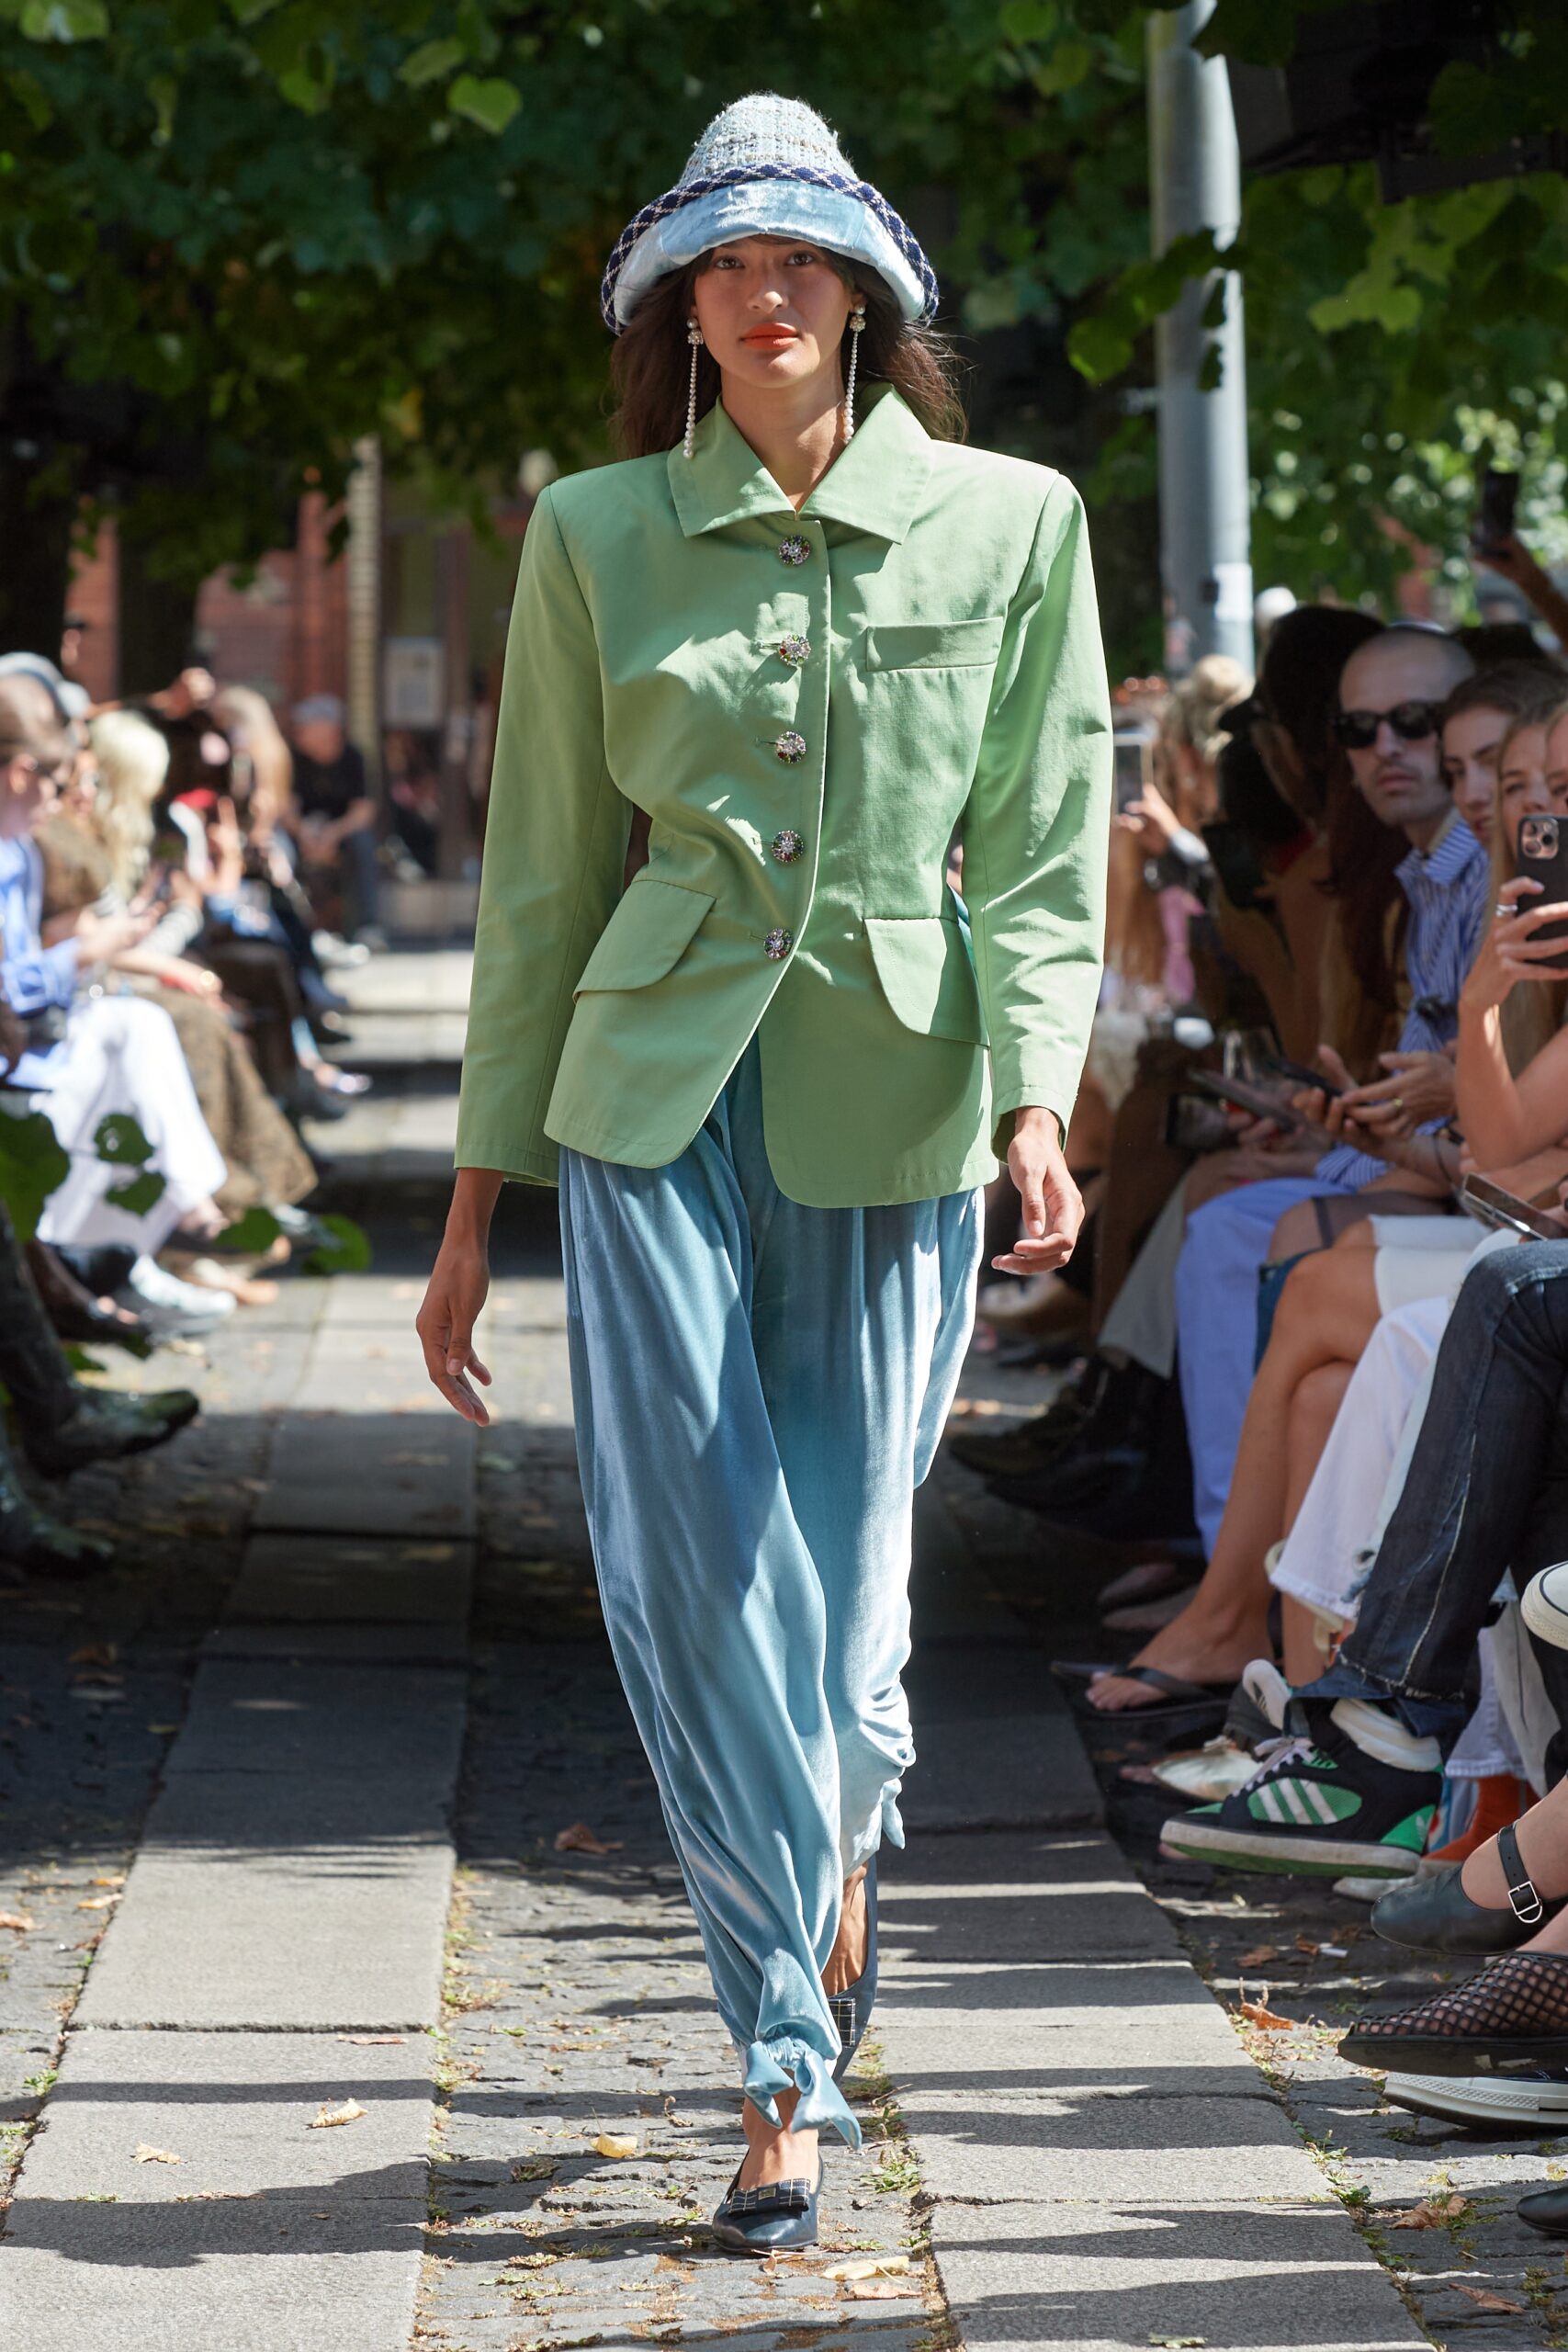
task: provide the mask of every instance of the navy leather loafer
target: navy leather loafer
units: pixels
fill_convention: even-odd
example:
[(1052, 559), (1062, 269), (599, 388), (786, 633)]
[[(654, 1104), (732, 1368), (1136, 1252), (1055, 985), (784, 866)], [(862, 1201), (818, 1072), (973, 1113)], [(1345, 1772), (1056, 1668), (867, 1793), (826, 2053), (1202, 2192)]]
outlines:
[(792, 2179), (744, 2189), (739, 2188), (739, 2168), (711, 2220), (714, 2239), (728, 2252), (761, 2258), (779, 2251), (815, 2245), (818, 2242), (818, 2208), (824, 2170), (819, 2159), (816, 2180)]

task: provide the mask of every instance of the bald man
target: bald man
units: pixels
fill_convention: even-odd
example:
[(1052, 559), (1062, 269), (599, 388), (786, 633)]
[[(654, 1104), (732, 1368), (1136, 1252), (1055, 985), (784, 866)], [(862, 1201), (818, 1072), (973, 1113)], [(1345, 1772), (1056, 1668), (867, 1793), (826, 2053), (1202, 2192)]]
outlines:
[[(1400, 626), (1370, 639), (1350, 657), (1340, 678), (1338, 727), (1358, 789), (1380, 821), (1403, 832), (1411, 846), (1396, 873), (1410, 910), (1403, 951), (1409, 1003), (1397, 1050), (1408, 1054), (1441, 1054), (1456, 1037), (1458, 993), (1483, 937), (1491, 902), (1487, 856), (1457, 813), (1442, 774), (1438, 714), (1449, 690), (1473, 669), (1462, 648), (1433, 630)], [(1327, 1152), (1309, 1172), (1246, 1185), (1203, 1206), (1190, 1218), (1177, 1275), (1179, 1366), (1194, 1469), (1194, 1508), (1206, 1552), (1211, 1552), (1226, 1499), (1256, 1360), (1259, 1271), (1270, 1257), (1277, 1224), (1296, 1203), (1359, 1192), (1391, 1174), (1386, 1162), (1346, 1143)]]

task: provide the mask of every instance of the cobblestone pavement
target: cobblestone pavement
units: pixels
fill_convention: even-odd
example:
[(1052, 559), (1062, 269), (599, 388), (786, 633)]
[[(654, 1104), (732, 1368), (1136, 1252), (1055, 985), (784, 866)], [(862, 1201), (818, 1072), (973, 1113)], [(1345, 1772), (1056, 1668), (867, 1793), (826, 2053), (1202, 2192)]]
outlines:
[[(809, 2347), (841, 2331), (897, 2351), (933, 2336), (911, 2161), (874, 2071), (863, 2063), (856, 2083), (866, 2143), (859, 2154), (826, 2142), (825, 2230), (819, 2249), (759, 2265), (720, 2256), (708, 2245), (705, 2222), (725, 2188), (740, 2148), (733, 2053), (717, 2023), (698, 1940), (639, 1749), (603, 1645), (496, 1639), (482, 1645), (474, 1690), (448, 1970), (445, 2098), (438, 2132), (432, 2233), (416, 2342), (469, 2352), (562, 2352), (570, 2346), (724, 2337), (760, 2347)], [(555, 1835), (581, 1822), (610, 1852), (554, 1851)], [(848, 2282), (829, 2272), (893, 2257), (894, 2275)]]
[[(1212, 1871), (1159, 1856), (1158, 1826), (1177, 1804), (1122, 1775), (1160, 1751), (1122, 1724), (1086, 1735), (1107, 1801), (1108, 1823), (1322, 2167), (1435, 2345), (1500, 2352), (1568, 2346), (1568, 2255), (1516, 2219), (1518, 2196), (1568, 2177), (1568, 2136), (1486, 2133), (1416, 2116), (1382, 2100), (1380, 2078), (1345, 2065), (1334, 2047), (1353, 2017), (1371, 2008), (1400, 2007), (1471, 1973), (1462, 1962), (1448, 1968), (1380, 1941), (1368, 1924), (1368, 1906), (1335, 1894), (1327, 1882)], [(1032, 1519), (988, 1498), (977, 1479), (946, 1463), (943, 1484), (988, 1568), (1046, 1654), (1087, 1658), (1131, 1654), (1098, 1626), (1093, 1592), (1122, 1564), (1097, 1551), (1044, 1550)], [(972, 1364), (964, 1386), (989, 1427), (1043, 1401), (1048, 1392), (1036, 1377), (991, 1372), (982, 1358)], [(1286, 2024), (1255, 2025), (1242, 2011), (1243, 1999)]]

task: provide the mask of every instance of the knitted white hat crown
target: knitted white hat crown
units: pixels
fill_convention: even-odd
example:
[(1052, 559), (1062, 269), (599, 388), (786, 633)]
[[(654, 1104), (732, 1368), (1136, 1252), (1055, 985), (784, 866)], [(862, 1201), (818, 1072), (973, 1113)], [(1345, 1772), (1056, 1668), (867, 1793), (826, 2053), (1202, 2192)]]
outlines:
[(698, 140), (675, 187), (641, 209), (615, 243), (604, 276), (600, 300), (606, 325), (618, 334), (650, 285), (717, 246), (751, 235), (797, 236), (847, 259), (861, 261), (884, 281), (908, 320), (931, 320), (937, 309), (937, 281), (912, 232), (874, 187), (857, 176), (828, 123), (805, 103), (773, 93), (753, 93), (721, 110)]

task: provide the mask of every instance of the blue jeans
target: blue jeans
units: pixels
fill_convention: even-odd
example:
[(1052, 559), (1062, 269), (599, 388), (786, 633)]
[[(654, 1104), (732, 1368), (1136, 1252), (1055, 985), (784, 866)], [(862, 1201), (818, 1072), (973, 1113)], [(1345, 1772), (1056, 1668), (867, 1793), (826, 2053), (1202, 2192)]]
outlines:
[[(1389, 1705), (1413, 1732), (1436, 1736), (1447, 1753), (1472, 1712), (1466, 1684), (1498, 1582), (1510, 1566), (1517, 1582), (1568, 1554), (1568, 1244), (1526, 1242), (1480, 1260), (1463, 1283), (1436, 1362), (1432, 1392), (1403, 1490), (1364, 1589), (1357, 1623), (1328, 1671), (1297, 1695), (1307, 1698), (1357, 1697)], [(1539, 1649), (1549, 1693), (1568, 1723), (1564, 1655)]]
[(758, 1048), (753, 1041), (697, 1137), (671, 1165), (643, 1170), (562, 1152), (561, 1204), (577, 1444), (606, 1626), (702, 1933), (722, 2018), (742, 2054), (748, 2097), (771, 2118), (776, 2090), (800, 2088), (799, 2122), (832, 2124), (858, 2142), (853, 2116), (828, 2076), (839, 2041), (820, 1978), (837, 1935), (843, 1878), (887, 1838), (902, 1844), (896, 1796), (914, 1752), (901, 1675), (909, 1653), (908, 1574), (914, 1488), (929, 1470), (967, 1346), (982, 1227), (978, 1193), (863, 1210), (805, 1208), (778, 1192), (764, 1147)]
[(1212, 1555), (1225, 1505), (1258, 1360), (1258, 1276), (1268, 1258), (1275, 1227), (1288, 1210), (1307, 1198), (1341, 1194), (1348, 1189), (1307, 1176), (1278, 1178), (1244, 1185), (1206, 1204), (1190, 1217), (1177, 1271), (1178, 1366), (1193, 1470), (1194, 1512), (1206, 1555)]

